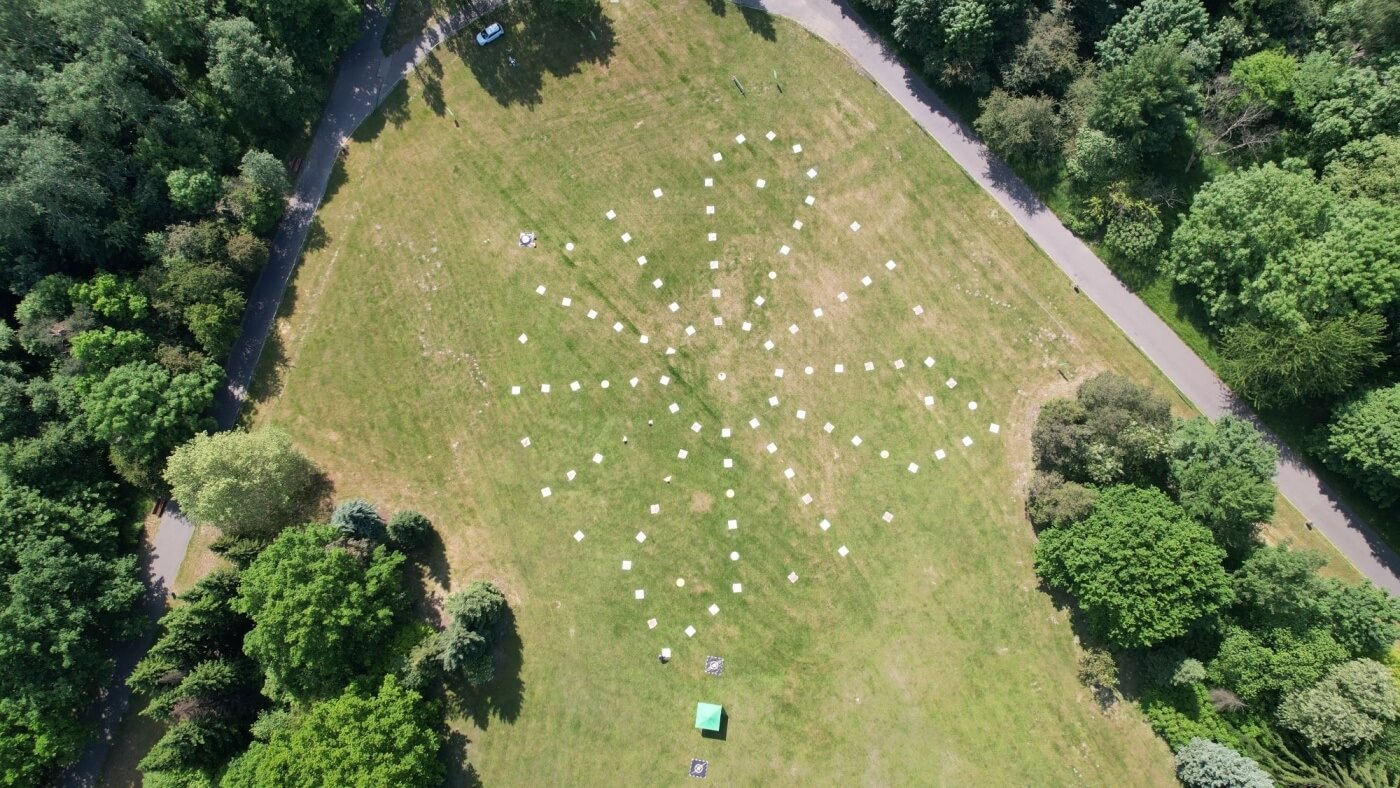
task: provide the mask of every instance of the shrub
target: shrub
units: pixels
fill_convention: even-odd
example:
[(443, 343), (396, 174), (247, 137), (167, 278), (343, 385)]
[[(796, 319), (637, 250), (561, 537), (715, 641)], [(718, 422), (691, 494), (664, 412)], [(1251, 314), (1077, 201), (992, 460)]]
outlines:
[(1346, 750), (1379, 738), (1386, 724), (1400, 718), (1400, 692), (1389, 669), (1373, 660), (1363, 659), (1337, 665), (1313, 687), (1290, 695), (1280, 704), (1277, 716), (1280, 725), (1301, 734), (1314, 747), (1325, 750)]
[(347, 499), (336, 506), (329, 523), (343, 536), (350, 539), (361, 539), (373, 542), (382, 542), (386, 537), (386, 525), (374, 506), (365, 499)]
[(1176, 755), (1177, 774), (1182, 783), (1189, 788), (1273, 788), (1274, 782), (1258, 763), (1228, 747), (1202, 738), (1193, 738), (1187, 745), (1179, 750)]
[(1326, 429), (1322, 454), (1327, 465), (1356, 482), (1366, 494), (1382, 506), (1393, 506), (1400, 497), (1400, 433), (1393, 426), (1400, 423), (1400, 384), (1374, 389), (1336, 408)]
[(401, 550), (405, 552), (412, 552), (425, 545), (433, 531), (433, 527), (429, 519), (420, 513), (412, 510), (400, 510), (394, 514), (388, 522), (387, 529), (390, 540)]

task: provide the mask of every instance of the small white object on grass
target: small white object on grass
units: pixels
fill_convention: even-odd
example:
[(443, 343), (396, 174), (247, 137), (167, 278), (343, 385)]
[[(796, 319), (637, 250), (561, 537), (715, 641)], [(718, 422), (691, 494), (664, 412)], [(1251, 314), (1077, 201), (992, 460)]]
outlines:
[(511, 388), (511, 396), (519, 396), (521, 392), (521, 387), (517, 385), (513, 385)]
[(720, 264), (718, 260), (711, 260), (709, 263), (710, 270), (719, 270)]
[(632, 560), (623, 560), (621, 563), (621, 567), (622, 571), (630, 571), (632, 568)]
[(689, 325), (685, 327), (684, 332), (687, 336), (692, 336), (696, 333), (696, 329), (693, 325)]
[(796, 335), (800, 330), (797, 324), (791, 324), (788, 329), (790, 334)]
[(731, 499), (735, 497), (735, 491), (732, 489), (726, 489), (725, 494), (726, 498)]
[(843, 303), (848, 300), (848, 296), (843, 290), (837, 294), (837, 300)]
[(814, 179), (818, 174), (816, 168), (811, 168), (806, 172), (808, 179)]
[(970, 401), (968, 404), (968, 409), (974, 411), (977, 409), (978, 405), (977, 401)]
[(813, 314), (815, 318), (819, 318), (823, 317), (824, 313), (823, 309), (819, 307), (813, 309)]
[(692, 637), (696, 634), (697, 630), (692, 626), (687, 626), (684, 631), (687, 637)]
[(650, 514), (655, 515), (659, 514), (660, 508), (659, 504), (652, 503), (649, 508)]
[(932, 407), (935, 403), (934, 397), (931, 395), (925, 395), (923, 398), (923, 404), (927, 407)]
[(721, 611), (718, 605), (712, 603), (707, 609), (709, 613), (713, 616), (717, 615)]
[(645, 597), (645, 591), (642, 589), (636, 589), (634, 592), (634, 598), (638, 600), (643, 600)]
[(561, 300), (561, 306), (566, 308), (572, 306), (572, 299), (569, 297), (562, 297)]
[(863, 440), (859, 435), (854, 435), (851, 440), (852, 445), (858, 447), (862, 444)]
[(909, 473), (917, 473), (919, 468), (917, 464), (911, 462), (908, 467)]
[(736, 594), (742, 593), (742, 584), (737, 582), (732, 584), (732, 592)]
[(541, 393), (546, 394), (550, 393), (551, 389), (551, 384), (545, 383), (540, 386)]
[(736, 143), (740, 144), (744, 144), (746, 142), (746, 138), (744, 134), (740, 133), (735, 138)]
[(905, 365), (904, 359), (896, 359), (893, 363), (894, 368), (898, 370), (902, 370)]
[(531, 439), (527, 436), (521, 439), (520, 442), (522, 446), (528, 448), (531, 444)]
[(850, 228), (853, 232), (858, 231), (861, 227), (860, 222), (854, 221), (850, 224)]
[(782, 245), (779, 250), (780, 255), (788, 255), (790, 252), (790, 247), (787, 245)]
[(939, 449), (934, 452), (935, 459), (940, 461), (946, 458), (946, 451), (942, 449)]
[(654, 279), (652, 283), (654, 288), (659, 289), (663, 286), (664, 282), (661, 278), (656, 278), (658, 279)]
[(624, 330), (624, 325), (619, 321), (614, 323), (612, 327), (613, 327), (614, 331), (619, 333)]
[(581, 530), (574, 532), (573, 537), (576, 542), (581, 542), (585, 538), (585, 534)]
[(721, 437), (726, 439), (731, 437), (732, 433), (732, 429), (729, 427), (723, 427), (721, 430)]
[(888, 459), (890, 455), (887, 450), (880, 450), (880, 457), (883, 459)]
[(831, 523), (827, 519), (823, 519), (819, 521), (819, 526), (822, 531), (827, 531), (831, 527)]
[(694, 422), (691, 426), (691, 430), (696, 433), (702, 432), (702, 425), (698, 422)]
[(989, 424), (989, 432), (994, 434), (998, 434), (1000, 430), (1000, 425), (996, 423)]
[(957, 383), (955, 379), (950, 377), (945, 383), (946, 386), (951, 389), (956, 387)]
[(624, 232), (620, 237), (623, 243), (630, 243), (632, 237), (629, 232)]
[(892, 271), (896, 269), (897, 265), (895, 261), (891, 259), (886, 261), (885, 266), (887, 270)]
[(887, 524), (893, 522), (894, 516), (891, 512), (887, 511), (882, 514), (882, 520)]
[(801, 502), (805, 505), (809, 505), (813, 502), (813, 497), (809, 494), (804, 494), (801, 498)]
[(777, 445), (775, 443), (769, 442), (765, 448), (771, 454), (776, 453), (778, 449)]
[(733, 462), (732, 458), (724, 458), (722, 462), (723, 468), (728, 469), (733, 468)]
[(669, 376), (662, 374), (658, 379), (659, 385), (665, 386), (669, 384), (670, 380)]
[(823, 429), (827, 434), (831, 434), (835, 428), (834, 424), (828, 422), (823, 425)]
[(545, 285), (542, 284), (537, 286), (536, 290), (535, 290), (537, 294), (542, 296), (546, 294), (547, 288)]
[(770, 397), (768, 400), (770, 407), (777, 407), (779, 404), (779, 398), (775, 395)]
[(760, 425), (760, 420), (756, 417), (752, 417), (748, 423), (752, 429), (757, 429)]
[(612, 210), (608, 210), (605, 215), (607, 219), (611, 221), (615, 219), (617, 214)]
[(849, 550), (844, 544), (838, 548), (838, 555), (844, 558), (849, 554)]
[(658, 622), (656, 618), (652, 618), (647, 620), (647, 625), (649, 629), (654, 629), (658, 626)]
[(604, 389), (610, 388), (610, 382), (605, 379), (600, 382), (600, 387)]
[(808, 195), (804, 201), (807, 206), (812, 206), (815, 202), (815, 196)]
[(803, 222), (799, 219), (794, 221), (792, 226), (794, 230), (801, 230), (803, 226)]
[(673, 302), (668, 305), (668, 309), (673, 313), (677, 312), (680, 308), (677, 302)]
[(711, 232), (707, 234), (707, 239), (709, 242), (713, 242), (717, 241), (717, 233)]
[(790, 572), (787, 576), (788, 582), (795, 584), (799, 578), (798, 574), (794, 571), (795, 572)]
[(722, 294), (722, 290), (719, 288), (711, 288), (711, 294), (712, 298), (716, 298), (716, 299), (720, 298)]
[(630, 379), (629, 383), (631, 387), (635, 388), (639, 385), (639, 380), (636, 376)]
[(519, 344), (524, 344), (528, 342), (528, 338), (527, 334), (523, 333), (518, 337)]
[(675, 582), (676, 587), (684, 587), (686, 582), (683, 578), (678, 578)]
[(864, 362), (864, 367), (865, 371), (869, 372), (870, 371), (874, 371), (875, 367), (874, 362), (870, 361)]
[(637, 262), (639, 266), (644, 267), (648, 261), (645, 255), (637, 257)]
[(550, 487), (545, 487), (541, 489), (541, 498), (547, 498), (552, 495), (552, 491)]
[(715, 211), (715, 205), (707, 205), (705, 211), (707, 215), (714, 215)]
[(795, 471), (791, 468), (786, 468), (784, 471), (784, 477), (790, 480), (793, 479), (795, 475)]
[(833, 368), (835, 374), (844, 374), (845, 369), (844, 364), (840, 363), (836, 363)]
[(749, 332), (752, 328), (752, 324), (748, 321), (744, 321), (741, 325), (741, 329), (745, 332)]
[(718, 162), (723, 159), (722, 153), (718, 152), (714, 152), (712, 156), (713, 161)]
[(973, 439), (969, 436), (964, 436), (961, 441), (964, 447), (970, 447), (973, 443)]
[(680, 409), (679, 403), (670, 403), (669, 409), (672, 414), (678, 413)]
[(686, 459), (688, 456), (688, 450), (684, 449), (680, 449), (677, 455), (678, 459)]
[(587, 317), (590, 319), (596, 319), (599, 313), (595, 310), (591, 309), (587, 313)]
[(600, 453), (596, 453), (591, 457), (592, 461), (596, 464), (601, 464), (604, 460), (604, 456)]
[(928, 355), (923, 361), (924, 366), (927, 368), (932, 368), (936, 362), (934, 358)]
[(728, 530), (737, 530), (739, 526), (737, 519), (730, 519), (727, 523)]
[(730, 561), (736, 561), (740, 560), (740, 554), (736, 551), (732, 551), (729, 555)]
[(572, 482), (577, 475), (576, 471), (572, 469), (566, 472), (566, 480)]
[(766, 133), (765, 137), (770, 141), (774, 141), (777, 136), (775, 132), (770, 130)]
[(764, 346), (765, 350), (771, 351), (775, 346), (771, 339), (765, 341)]
[(657, 187), (658, 188), (654, 188), (653, 193), (654, 198), (660, 198), (663, 196), (663, 192), (661, 188)]
[(792, 147), (792, 152), (795, 154), (800, 154), (802, 151), (802, 146), (799, 144), (794, 144)]
[(912, 309), (913, 313), (917, 316), (921, 316), (924, 312), (924, 308), (920, 305), (915, 305)]
[(727, 374), (723, 371), (717, 372), (717, 379), (722, 382), (727, 379)]
[(575, 246), (574, 242), (567, 242), (565, 245), (565, 249), (570, 252), (574, 250)]
[(776, 368), (774, 371), (774, 377), (779, 378), (784, 378), (784, 370), (781, 368)]
[(575, 392), (579, 391), (581, 387), (580, 381), (574, 381), (570, 383), (570, 389)]
[(761, 307), (766, 301), (765, 297), (761, 295), (755, 297), (753, 303), (757, 306)]
[(641, 531), (639, 531), (634, 538), (639, 543), (643, 543), (646, 541), (647, 537), (645, 533)]
[(872, 284), (873, 280), (868, 275), (861, 278), (861, 284), (868, 287)]
[(761, 189), (766, 188), (766, 180), (761, 178), (756, 180), (755, 184), (756, 188)]
[(708, 177), (704, 179), (704, 186), (707, 188), (713, 188), (713, 178), (708, 178)]
[(805, 420), (807, 415), (805, 410), (801, 409), (797, 410), (795, 415), (798, 420)]
[(809, 365), (804, 367), (804, 374), (809, 375), (814, 374), (814, 368)]

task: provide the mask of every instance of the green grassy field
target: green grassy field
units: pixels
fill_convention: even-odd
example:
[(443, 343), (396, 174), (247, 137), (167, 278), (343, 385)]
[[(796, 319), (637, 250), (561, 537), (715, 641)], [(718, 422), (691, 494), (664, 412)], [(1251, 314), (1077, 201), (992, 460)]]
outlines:
[[(514, 613), (493, 686), (453, 701), (460, 748), (484, 783), (669, 784), (683, 781), (691, 757), (705, 758), (722, 784), (1172, 785), (1170, 754), (1129, 706), (1102, 711), (1075, 679), (1074, 629), (1038, 586), (1029, 561), (1034, 538), (1020, 511), (1031, 421), (1040, 402), (1107, 368), (1170, 390), (1161, 377), (907, 116), (840, 55), (795, 26), (728, 7), (631, 0), (586, 32), (518, 22), (498, 47), (459, 43), (426, 65), (359, 134), (321, 212), (317, 240), (299, 269), (263, 373), (252, 421), (282, 425), (334, 479), (338, 494), (423, 510), (438, 526), (443, 546), (423, 569), (439, 589), (490, 578), (506, 591)], [(724, 739), (703, 738), (690, 726), (696, 700), (724, 703), (730, 717)], [(722, 678), (702, 673), (705, 655), (727, 659)], [(537, 231), (539, 248), (518, 248), (518, 232)], [(1283, 516), (1275, 530), (1286, 538), (1298, 525)], [(675, 650), (669, 666), (655, 660), (662, 646)]]

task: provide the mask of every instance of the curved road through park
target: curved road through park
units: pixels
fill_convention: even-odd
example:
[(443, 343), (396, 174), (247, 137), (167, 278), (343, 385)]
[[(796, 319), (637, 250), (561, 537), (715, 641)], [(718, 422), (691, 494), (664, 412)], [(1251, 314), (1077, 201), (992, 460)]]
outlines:
[[(980, 185), (1007, 211), (1022, 229), (1182, 392), (1201, 412), (1213, 418), (1229, 414), (1251, 419), (1280, 448), (1281, 460), (1276, 479), (1282, 493), (1361, 573), (1393, 594), (1400, 595), (1400, 556), (1344, 504), (1295, 452), (1278, 440), (1173, 330), (1113, 275), (1106, 265), (1049, 210), (1009, 167), (992, 155), (982, 142), (843, 0), (735, 0), (740, 5), (788, 18), (844, 52), (880, 86)], [(310, 145), (285, 214), (273, 238), (270, 257), (257, 282), (227, 366), (227, 380), (218, 392), (213, 415), (221, 430), (234, 425), (338, 156), (351, 135), (377, 108), (382, 100), (432, 49), (504, 0), (489, 0), (432, 22), (419, 38), (386, 57), (379, 48), (388, 17), (372, 10), (365, 15), (361, 36), (339, 60), (334, 85)], [(60, 781), (64, 786), (94, 785), (130, 697), (124, 680), (154, 638), (149, 635), (121, 650), (116, 659), (116, 678), (101, 703), (101, 732), (81, 759)], [(146, 608), (153, 619), (160, 615), (194, 529), (173, 507), (163, 516), (146, 562), (152, 592)]]

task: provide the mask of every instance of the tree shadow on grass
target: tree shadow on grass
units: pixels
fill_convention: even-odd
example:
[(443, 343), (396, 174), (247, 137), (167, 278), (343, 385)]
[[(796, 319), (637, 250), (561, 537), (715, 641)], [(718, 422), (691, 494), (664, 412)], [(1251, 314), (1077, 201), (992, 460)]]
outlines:
[(429, 577), (444, 588), (451, 588), (451, 573), (450, 564), (447, 558), (445, 546), (437, 530), (433, 527), (427, 535), (424, 544), (415, 551), (416, 556), (426, 571)]
[(471, 34), (453, 37), (446, 44), (447, 49), (457, 55), (472, 72), (485, 90), (502, 106), (523, 105), (531, 108), (541, 103), (545, 75), (560, 79), (580, 72), (585, 64), (605, 64), (610, 62), (615, 46), (615, 33), (611, 20), (599, 9), (581, 21), (565, 20), (534, 5), (519, 4), (509, 7), (498, 21), (508, 30), (500, 40), (485, 47), (478, 46)]
[(435, 52), (429, 52), (425, 58), (413, 69), (413, 73), (421, 85), (421, 94), (424, 102), (435, 115), (442, 117), (446, 111), (446, 105), (442, 86), (443, 66)]
[(409, 95), (406, 81), (401, 81), (384, 96), (377, 110), (371, 113), (355, 130), (351, 135), (351, 139), (356, 142), (368, 142), (378, 137), (388, 124), (397, 129), (410, 119)]
[(478, 788), (484, 784), (474, 767), (469, 761), (468, 747), (470, 740), (460, 732), (448, 730), (444, 732), (444, 743), (440, 756), (446, 765), (445, 785), (451, 788)]
[(495, 675), (491, 681), (479, 687), (472, 687), (460, 676), (450, 677), (446, 683), (449, 714), (469, 718), (475, 726), (485, 731), (494, 717), (509, 724), (517, 719), (523, 702), (524, 683), (520, 673), (523, 663), (523, 645), (519, 635), (513, 610), (507, 606), (503, 613), (494, 637), (493, 660)]

